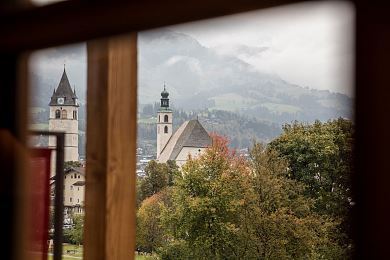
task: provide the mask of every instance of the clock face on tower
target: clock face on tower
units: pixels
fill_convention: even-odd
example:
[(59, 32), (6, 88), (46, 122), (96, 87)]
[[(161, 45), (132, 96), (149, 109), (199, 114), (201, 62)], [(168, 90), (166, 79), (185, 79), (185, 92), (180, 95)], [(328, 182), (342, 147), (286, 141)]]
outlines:
[(64, 104), (64, 98), (58, 98), (57, 101), (58, 104)]

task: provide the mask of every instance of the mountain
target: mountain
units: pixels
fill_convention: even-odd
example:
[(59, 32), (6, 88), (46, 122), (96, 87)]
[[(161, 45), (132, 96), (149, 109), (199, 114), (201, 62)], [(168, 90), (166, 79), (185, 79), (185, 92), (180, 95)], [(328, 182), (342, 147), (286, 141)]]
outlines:
[(323, 120), (339, 117), (351, 118), (353, 100), (346, 95), (323, 90), (317, 90), (288, 83), (276, 75), (265, 73), (257, 70), (251, 65), (245, 62), (240, 56), (256, 55), (264, 51), (266, 47), (232, 46), (231, 48), (237, 51), (237, 56), (230, 55), (225, 51), (212, 49), (201, 45), (197, 40), (185, 34), (167, 30), (160, 30), (141, 32), (139, 38), (139, 100), (141, 104), (153, 103), (159, 98), (158, 94), (162, 88), (163, 82), (166, 82), (170, 95), (171, 101), (176, 107), (186, 110), (207, 108), (211, 109), (226, 110), (243, 114), (274, 122), (281, 123), (289, 122), (293, 120), (312, 121), (316, 119)]
[[(296, 120), (311, 122), (317, 119), (324, 121), (337, 117), (352, 118), (353, 100), (346, 95), (323, 90), (317, 90), (292, 84), (275, 75), (262, 72), (243, 60), (251, 56), (261, 56), (267, 47), (258, 47), (226, 44), (216, 49), (204, 47), (195, 39), (188, 35), (168, 30), (159, 30), (140, 32), (138, 45), (139, 91), (139, 110), (159, 101), (164, 81), (170, 94), (171, 104), (175, 111), (182, 111), (199, 114), (207, 130), (219, 132), (230, 137), (237, 146), (246, 146), (252, 137), (267, 141), (279, 134), (281, 125)], [(47, 108), (53, 88), (57, 86), (62, 68), (58, 69), (56, 64), (63, 62), (64, 58), (72, 63), (67, 69), (71, 83), (75, 85), (81, 104), (85, 105), (85, 70), (86, 50), (85, 43), (71, 47), (51, 49), (43, 53), (44, 70), (39, 72), (32, 70), (31, 74), (32, 94), (34, 113), (32, 122), (40, 126), (47, 122)], [(139, 132), (139, 142), (154, 140), (155, 128), (142, 121), (138, 123), (144, 124)], [(79, 128), (85, 131), (85, 106), (81, 106), (79, 113)], [(152, 113), (146, 121), (155, 122)]]

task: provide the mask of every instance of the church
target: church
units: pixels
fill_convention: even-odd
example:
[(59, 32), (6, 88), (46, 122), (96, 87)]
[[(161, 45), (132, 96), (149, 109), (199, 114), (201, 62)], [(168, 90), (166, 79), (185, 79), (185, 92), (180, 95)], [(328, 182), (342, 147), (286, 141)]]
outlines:
[(212, 146), (212, 140), (208, 133), (197, 119), (190, 120), (185, 122), (173, 133), (173, 112), (169, 105), (169, 94), (166, 89), (164, 84), (164, 89), (161, 93), (161, 100), (160, 107), (157, 113), (157, 161), (161, 163), (165, 163), (169, 160), (174, 160), (179, 167), (185, 164), (189, 157), (196, 158), (208, 147)]
[[(49, 117), (49, 132), (65, 132), (64, 157), (64, 162), (72, 162), (79, 161), (78, 142), (78, 136), (79, 132), (78, 123), (78, 112), (79, 104), (75, 89), (72, 90), (66, 71), (64, 66), (63, 73), (57, 88), (53, 90), (49, 105), (50, 110)], [(82, 213), (84, 210), (85, 174), (85, 167), (70, 167), (65, 170), (64, 175), (64, 205), (66, 213)], [(55, 154), (53, 150), (51, 173), (51, 186), (54, 187), (55, 161)], [(55, 148), (56, 144), (55, 137), (49, 137), (49, 148)]]

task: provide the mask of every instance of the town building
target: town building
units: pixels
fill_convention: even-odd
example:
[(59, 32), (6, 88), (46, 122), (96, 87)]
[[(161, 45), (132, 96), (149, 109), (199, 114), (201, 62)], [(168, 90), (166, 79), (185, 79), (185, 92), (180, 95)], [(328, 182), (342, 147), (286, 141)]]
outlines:
[(157, 161), (161, 163), (165, 163), (169, 160), (174, 160), (180, 168), (187, 161), (189, 157), (196, 158), (208, 147), (212, 145), (212, 139), (202, 125), (197, 119), (190, 120), (185, 122), (173, 133), (173, 113), (169, 106), (169, 94), (166, 89), (164, 84), (164, 89), (161, 93), (161, 100), (160, 107), (157, 114)]
[(65, 171), (64, 176), (64, 204), (65, 210), (67, 214), (75, 213), (76, 214), (85, 212), (84, 211), (85, 177), (85, 167), (71, 167)]

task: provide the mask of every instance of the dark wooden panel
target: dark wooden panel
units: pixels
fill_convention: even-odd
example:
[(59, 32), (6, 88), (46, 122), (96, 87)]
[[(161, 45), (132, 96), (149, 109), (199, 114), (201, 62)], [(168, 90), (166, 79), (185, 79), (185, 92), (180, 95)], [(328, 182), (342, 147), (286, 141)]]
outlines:
[(175, 0), (160, 1), (156, 0), (122, 1), (97, 1), (92, 3), (88, 1), (72, 0), (38, 8), (33, 8), (0, 16), (0, 49), (7, 50), (15, 50), (34, 49), (89, 40), (93, 38), (101, 37), (133, 31), (138, 31), (163, 26), (236, 13), (302, 1), (284, 0), (244, 0), (236, 1), (214, 0), (189, 0), (185, 1)]
[(27, 156), (27, 152), (25, 144), (26, 138), (27, 112), (27, 56), (22, 54), (0, 52), (0, 69), (1, 73), (0, 82), (0, 162), (1, 166), (0, 175), (0, 223), (3, 223), (3, 233), (4, 241), (0, 247), (2, 254), (2, 259), (26, 259), (25, 254), (25, 247), (27, 239), (26, 235), (28, 226), (26, 226), (28, 191), (29, 175), (26, 170)]
[(357, 239), (358, 255), (360, 259), (387, 259), (390, 254), (389, 240), (390, 228), (389, 220), (390, 212), (390, 165), (389, 161), (390, 135), (390, 76), (389, 72), (390, 64), (390, 22), (389, 17), (390, 3), (370, 3), (359, 1), (356, 7), (356, 54), (356, 112), (357, 134), (357, 157), (356, 164), (357, 174), (354, 178), (354, 186), (356, 193), (358, 210), (355, 214), (355, 232)]

